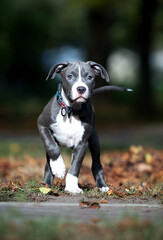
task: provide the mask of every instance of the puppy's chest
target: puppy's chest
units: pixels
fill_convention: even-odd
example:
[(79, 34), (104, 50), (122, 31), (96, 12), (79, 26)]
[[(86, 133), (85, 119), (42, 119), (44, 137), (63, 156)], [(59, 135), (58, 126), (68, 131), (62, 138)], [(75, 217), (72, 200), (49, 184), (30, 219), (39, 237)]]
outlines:
[(51, 125), (51, 130), (53, 131), (53, 135), (59, 144), (59, 145), (69, 147), (69, 148), (74, 147), (82, 140), (84, 133), (84, 127), (83, 127), (79, 118), (75, 116), (70, 116), (70, 118), (68, 118), (68, 116), (63, 117), (59, 112), (55, 122)]

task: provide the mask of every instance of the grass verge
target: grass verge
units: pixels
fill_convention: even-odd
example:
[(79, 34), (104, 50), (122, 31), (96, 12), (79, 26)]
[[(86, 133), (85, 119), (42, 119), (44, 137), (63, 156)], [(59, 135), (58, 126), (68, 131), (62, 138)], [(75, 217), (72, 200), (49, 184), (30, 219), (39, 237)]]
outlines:
[(1, 240), (20, 239), (28, 240), (33, 239), (37, 240), (44, 239), (49, 240), (53, 239), (58, 240), (71, 239), (83, 240), (96, 239), (94, 240), (107, 239), (113, 240), (120, 239), (137, 239), (142, 240), (146, 239), (151, 240), (161, 240), (163, 237), (163, 233), (162, 222), (158, 221), (154, 222), (154, 223), (147, 220), (141, 220), (136, 217), (125, 216), (120, 220), (114, 223), (111, 222), (104, 219), (103, 220), (99, 219), (98, 220), (92, 219), (92, 223), (68, 223), (62, 219), (58, 219), (50, 217), (43, 217), (35, 219), (29, 219), (14, 209), (10, 209), (10, 211), (0, 216), (0, 232)]
[[(0, 201), (32, 201), (41, 202), (49, 200), (54, 197), (65, 196), (70, 196), (69, 192), (65, 192), (65, 185), (61, 182), (56, 182), (53, 186), (50, 192), (46, 194), (41, 193), (39, 188), (43, 183), (40, 178), (33, 178), (25, 183), (18, 181), (12, 182), (12, 181), (4, 183), (4, 182), (0, 183)], [(85, 197), (99, 200), (104, 199), (108, 201), (111, 199), (128, 199), (128, 202), (132, 198), (144, 200), (156, 199), (161, 203), (163, 204), (163, 185), (160, 183), (150, 187), (143, 187), (139, 185), (127, 186), (118, 187), (110, 186), (110, 190), (107, 192), (101, 192), (97, 187), (93, 187), (90, 183), (85, 185), (81, 184), (80, 186), (83, 190), (83, 194), (81, 194), (81, 197)], [(47, 184), (43, 187), (48, 188), (50, 187)]]

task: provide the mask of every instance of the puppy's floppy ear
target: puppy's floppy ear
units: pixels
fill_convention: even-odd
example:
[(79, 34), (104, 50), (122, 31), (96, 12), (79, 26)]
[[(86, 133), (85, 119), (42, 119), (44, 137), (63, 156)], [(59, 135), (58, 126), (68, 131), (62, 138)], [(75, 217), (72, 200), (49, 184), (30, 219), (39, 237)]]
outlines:
[(67, 61), (63, 62), (62, 62), (53, 66), (50, 70), (46, 79), (47, 81), (50, 77), (51, 79), (55, 78), (56, 74), (56, 73), (60, 73), (63, 69), (69, 65), (69, 62)]
[(96, 75), (101, 75), (101, 76), (104, 80), (105, 78), (108, 83), (109, 81), (109, 77), (107, 72), (105, 68), (101, 65), (97, 63), (92, 61), (88, 61), (87, 63), (89, 63), (91, 67), (94, 71)]

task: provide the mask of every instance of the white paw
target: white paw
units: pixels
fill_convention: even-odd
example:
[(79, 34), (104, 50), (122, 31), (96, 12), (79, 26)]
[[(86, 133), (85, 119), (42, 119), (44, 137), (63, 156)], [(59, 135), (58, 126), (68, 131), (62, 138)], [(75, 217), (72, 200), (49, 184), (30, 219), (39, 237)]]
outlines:
[(66, 187), (65, 190), (66, 191), (67, 191), (72, 194), (74, 195), (77, 194), (83, 193), (83, 190), (78, 187), (74, 188), (70, 187)]
[(67, 191), (71, 193), (72, 194), (76, 194), (83, 193), (83, 190), (78, 187), (78, 178), (70, 174), (67, 174), (66, 179), (66, 184), (65, 191)]
[(103, 192), (107, 192), (111, 189), (107, 186), (105, 187), (100, 188), (98, 189)]
[(53, 175), (54, 175), (59, 178), (63, 179), (65, 175), (66, 169), (64, 162), (61, 155), (60, 155), (57, 160), (51, 160), (50, 158), (50, 165)]

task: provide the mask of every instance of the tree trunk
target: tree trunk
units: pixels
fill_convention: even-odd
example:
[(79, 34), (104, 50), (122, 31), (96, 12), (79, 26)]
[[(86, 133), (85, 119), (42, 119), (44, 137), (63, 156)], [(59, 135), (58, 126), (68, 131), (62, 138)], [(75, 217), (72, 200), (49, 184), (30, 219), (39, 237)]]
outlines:
[[(110, 43), (111, 41), (109, 35), (109, 27), (111, 24), (111, 6), (106, 5), (104, 4), (105, 5), (98, 7), (100, 8), (92, 8), (89, 10), (88, 21), (88, 25), (87, 42), (86, 42), (88, 54), (88, 60), (91, 60), (96, 62), (100, 64), (106, 68), (107, 66), (107, 60), (110, 49)], [(100, 86), (106, 84), (106, 82), (102, 80), (98, 81), (95, 82), (97, 82), (96, 86)]]
[(157, 0), (142, 0), (141, 2), (140, 11), (141, 21), (140, 19), (140, 24), (138, 32), (138, 44), (140, 59), (140, 76), (139, 87), (138, 92), (139, 90), (137, 105), (137, 113), (143, 117), (148, 117), (152, 115), (150, 114), (154, 114), (154, 109), (155, 111), (154, 104), (153, 93), (151, 83), (151, 73), (149, 61), (150, 54), (152, 41), (152, 31), (154, 15), (157, 3)]

